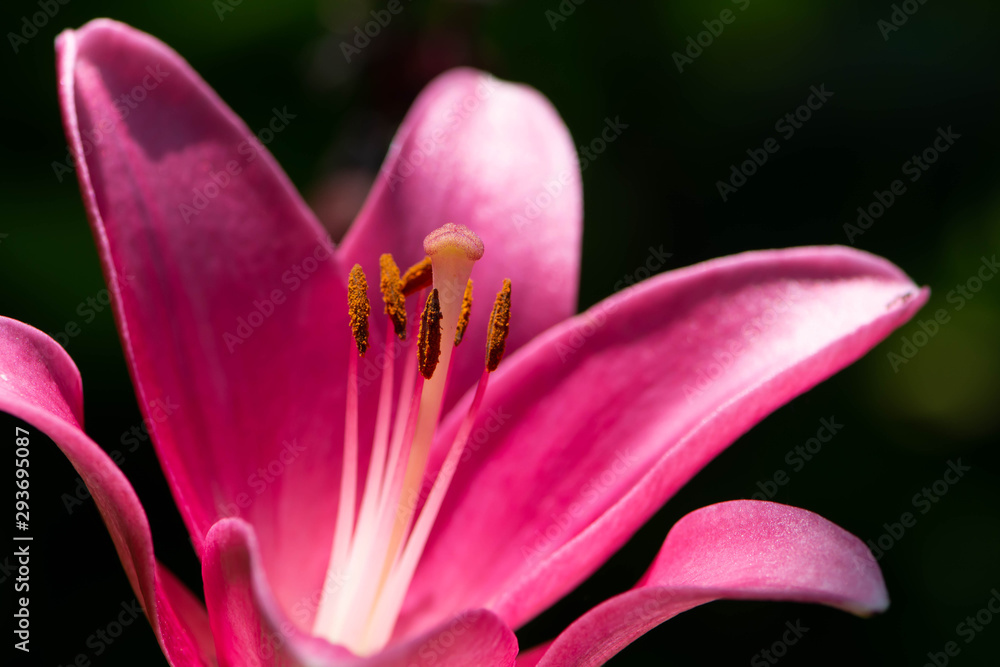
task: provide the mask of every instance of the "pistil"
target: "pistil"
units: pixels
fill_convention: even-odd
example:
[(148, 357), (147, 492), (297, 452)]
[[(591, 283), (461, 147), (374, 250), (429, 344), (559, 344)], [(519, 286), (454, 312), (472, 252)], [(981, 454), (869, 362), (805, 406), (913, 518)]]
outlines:
[[(475, 262), (484, 255), (484, 247), (480, 238), (466, 227), (449, 223), (428, 234), (424, 241), (424, 251), (431, 260), (433, 271), (433, 286), (439, 295), (441, 319), (440, 371), (430, 378), (425, 389), (411, 455), (411, 461), (404, 484), (404, 498), (417, 495), (426, 463), (433, 434), (439, 419), (454, 342), (462, 307), (462, 299)], [(405, 517), (404, 524), (408, 523), (410, 517)]]

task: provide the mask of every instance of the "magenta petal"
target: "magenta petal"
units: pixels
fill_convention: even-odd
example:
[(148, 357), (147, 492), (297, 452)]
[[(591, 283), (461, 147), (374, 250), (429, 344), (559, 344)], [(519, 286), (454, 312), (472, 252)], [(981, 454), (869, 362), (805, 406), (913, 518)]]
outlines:
[(773, 503), (747, 500), (721, 503), (697, 510), (681, 519), (670, 532), (654, 564), (636, 587), (599, 605), (574, 622), (546, 649), (537, 667), (580, 667), (601, 665), (641, 635), (675, 615), (706, 602), (721, 599), (783, 600), (824, 604), (862, 615), (884, 611), (888, 606), (888, 597), (879, 567), (869, 550), (860, 540), (834, 524), (806, 510)]
[(215, 644), (205, 606), (180, 582), (163, 565), (157, 565), (158, 614), (160, 618), (161, 645), (170, 649), (163, 649), (174, 667), (198, 667), (204, 665), (216, 667)]
[(344, 267), (359, 261), (367, 270), (377, 267), (380, 253), (391, 252), (403, 268), (423, 258), (422, 238), (435, 228), (450, 222), (466, 225), (481, 237), (487, 250), (473, 271), (475, 295), (471, 321), (463, 344), (470, 352), (453, 356), (448, 405), (477, 380), (482, 371), (482, 351), (492, 301), (504, 278), (512, 278), (517, 296), (517, 326), (510, 330), (508, 354), (546, 329), (576, 312), (582, 225), (582, 195), (577, 156), (565, 124), (550, 103), (534, 89), (497, 80), (487, 73), (457, 68), (438, 77), (421, 93), (399, 128), (373, 190), (338, 251)]
[(413, 640), (396, 645), (370, 658), (357, 658), (344, 649), (299, 631), (275, 603), (260, 565), (259, 546), (251, 526), (239, 519), (224, 519), (212, 528), (207, 538), (203, 569), (207, 602), (221, 667), (406, 667), (416, 664), (431, 664), (452, 667), (506, 667), (513, 664), (518, 647), (513, 633), (492, 613), (484, 610), (467, 612)]
[(220, 517), (238, 515), (251, 522), (262, 539), (264, 555), (278, 598), (287, 603), (318, 587), (327, 561), (337, 498), (329, 485), (339, 478), (346, 360), (350, 345), (345, 292), (328, 239), (268, 152), (181, 57), (157, 40), (117, 22), (98, 20), (61, 35), (57, 42), (61, 103), (66, 132), (75, 153), (84, 155), (77, 173), (113, 300), (115, 314), (137, 393), (167, 477), (199, 554), (205, 533)]
[[(492, 609), (516, 629), (581, 582), (623, 544), (681, 486), (729, 444), (774, 409), (858, 358), (910, 317), (928, 296), (891, 263), (863, 252), (833, 246), (747, 253), (668, 273), (615, 296), (550, 331), (502, 363), (487, 392), (467, 462), (460, 465), (408, 597), (398, 632), (405, 635), (454, 610), (482, 607)], [(453, 414), (443, 427), (438, 445), (449, 442), (461, 415)]]
[(550, 641), (518, 654), (516, 661), (516, 667), (536, 667), (544, 657), (553, 642)]
[(110, 533), (131, 585), (146, 614), (163, 651), (174, 667), (207, 667), (215, 663), (205, 610), (172, 575), (155, 561), (147, 518), (134, 491), (118, 467), (82, 430), (82, 388), (79, 374), (71, 359), (57, 343), (40, 331), (9, 318), (0, 317), (0, 409), (23, 420), (48, 435), (65, 454), (86, 484)]

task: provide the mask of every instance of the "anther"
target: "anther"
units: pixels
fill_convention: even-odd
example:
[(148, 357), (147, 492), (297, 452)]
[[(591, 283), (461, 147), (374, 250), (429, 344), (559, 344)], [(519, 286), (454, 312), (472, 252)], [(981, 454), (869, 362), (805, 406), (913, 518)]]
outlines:
[(368, 348), (368, 320), (370, 312), (370, 305), (367, 294), (367, 284), (363, 270), (359, 264), (355, 264), (350, 273), (348, 285), (348, 299), (350, 324), (360, 357), (363, 356)]
[(509, 328), (510, 312), (511, 280), (504, 279), (502, 289), (498, 292), (490, 318), (487, 337), (486, 369), (490, 372), (495, 371), (504, 355), (506, 340)]
[(408, 296), (424, 288), (431, 286), (433, 278), (431, 258), (426, 256), (423, 260), (412, 266), (405, 272), (400, 281), (400, 288), (404, 297)]
[(421, 317), (418, 345), (418, 365), (421, 375), (428, 380), (432, 377), (439, 361), (441, 350), (441, 321), (442, 317), (438, 292), (435, 288), (429, 295)]
[(454, 343), (456, 347), (460, 344), (464, 336), (465, 331), (468, 325), (471, 313), (473, 281), (469, 278), (464, 292), (461, 309), (457, 325)]
[(406, 332), (407, 316), (404, 296), (401, 290), (399, 269), (391, 255), (387, 253), (380, 256), (380, 286), (385, 307), (385, 312), (392, 321), (396, 335), (402, 340), (406, 340)]

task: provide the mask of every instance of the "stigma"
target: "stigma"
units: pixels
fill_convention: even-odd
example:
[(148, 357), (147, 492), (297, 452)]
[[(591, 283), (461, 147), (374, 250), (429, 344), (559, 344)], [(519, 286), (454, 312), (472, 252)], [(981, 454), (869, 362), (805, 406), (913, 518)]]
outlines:
[[(511, 280), (504, 280), (495, 302), (486, 334), (486, 358), (483, 372), (468, 411), (428, 492), (425, 482), (428, 456), (439, 422), (452, 354), (467, 335), (473, 301), (471, 273), (486, 249), (480, 238), (466, 227), (449, 223), (428, 234), (422, 246), (426, 257), (402, 274), (391, 255), (383, 254), (379, 261), (379, 283), (385, 314), (385, 340), (410, 341), (397, 393), (395, 356), (383, 372), (374, 429), (358, 429), (358, 360), (372, 344), (369, 333), (370, 304), (363, 267), (354, 265), (348, 281), (348, 311), (355, 353), (349, 356), (343, 455), (339, 484), (339, 502), (328, 567), (312, 629), (314, 634), (364, 657), (382, 649), (392, 636), (405, 596), (481, 406), (489, 378), (502, 359), (510, 320)], [(366, 478), (359, 478), (359, 432), (372, 434)], [(412, 302), (414, 318), (408, 317), (408, 300)]]

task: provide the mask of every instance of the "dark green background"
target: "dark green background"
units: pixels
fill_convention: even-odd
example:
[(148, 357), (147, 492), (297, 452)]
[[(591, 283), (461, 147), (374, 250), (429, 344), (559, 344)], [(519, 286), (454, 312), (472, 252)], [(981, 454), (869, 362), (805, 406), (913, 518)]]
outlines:
[[(941, 477), (950, 459), (973, 468), (880, 559), (894, 604), (887, 614), (867, 621), (821, 607), (770, 603), (715, 603), (676, 617), (634, 644), (611, 664), (746, 664), (781, 636), (785, 622), (799, 620), (811, 630), (779, 662), (783, 665), (919, 665), (953, 639), (962, 647), (952, 665), (993, 665), (1000, 651), (1000, 618), (964, 644), (955, 625), (983, 608), (1000, 579), (1000, 461), (994, 446), (1000, 423), (997, 399), (1000, 382), (1000, 281), (989, 282), (959, 312), (945, 297), (1000, 249), (998, 9), (986, 0), (929, 0), (885, 41), (876, 22), (891, 15), (890, 3), (751, 1), (745, 12), (731, 2), (585, 2), (553, 30), (545, 14), (559, 2), (404, 2), (406, 9), (349, 65), (337, 45), (383, 3), (244, 0), (221, 20), (211, 0), (152, 3), (72, 0), (15, 54), (4, 37), (0, 206), (0, 312), (54, 334), (79, 317), (75, 308), (104, 287), (74, 176), (58, 181), (51, 165), (67, 155), (56, 99), (52, 42), (58, 31), (102, 15), (117, 18), (156, 35), (182, 53), (253, 129), (266, 123), (275, 107), (287, 106), (298, 118), (269, 146), (294, 181), (334, 229), (343, 224), (379, 165), (393, 131), (422, 85), (447, 67), (468, 64), (535, 86), (553, 101), (579, 144), (597, 137), (606, 117), (619, 117), (629, 128), (584, 172), (585, 226), (581, 308), (594, 304), (645, 262), (651, 246), (673, 253), (669, 269), (748, 249), (848, 242), (843, 226), (899, 177), (902, 163), (931, 144), (938, 127), (951, 127), (962, 137), (860, 237), (855, 246), (888, 257), (933, 292), (920, 320), (945, 307), (952, 319), (896, 373), (886, 358), (919, 328), (916, 319), (856, 364), (765, 420), (694, 479), (592, 580), (518, 634), (525, 646), (551, 637), (589, 606), (635, 583), (676, 519), (705, 504), (750, 496), (779, 469), (791, 474), (773, 500), (814, 510), (864, 539), (876, 539), (912, 505), (911, 496)], [(92, 502), (67, 513), (59, 495), (74, 491), (75, 473), (54, 447), (34, 449), (44, 533), (39, 535), (37, 664), (67, 664), (82, 652), (100, 666), (162, 663), (148, 624), (133, 625), (98, 657), (86, 638), (109, 623), (132, 594)], [(88, 432), (109, 450), (120, 449), (122, 433), (141, 423), (110, 314), (105, 310), (66, 346), (85, 378)], [(198, 567), (151, 448), (146, 442), (122, 464), (149, 513), (159, 557), (193, 587), (200, 586)], [(775, 132), (774, 122), (806, 101), (810, 86), (823, 84), (835, 95), (725, 204), (715, 183)], [(790, 472), (784, 453), (814, 435), (822, 418), (832, 416), (845, 427), (801, 472)], [(671, 57), (725, 8), (735, 10), (735, 21), (680, 74)], [(39, 8), (33, 2), (10, 0), (0, 12), (5, 36)]]

